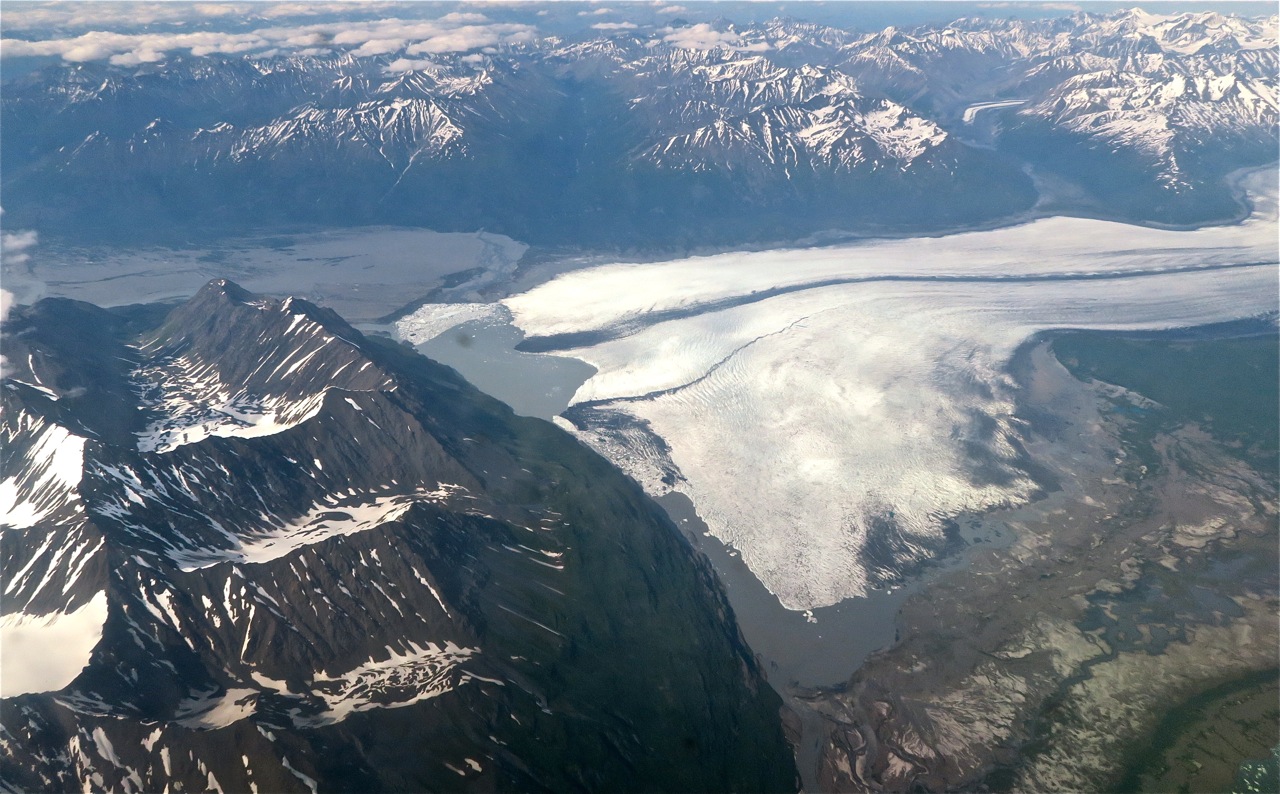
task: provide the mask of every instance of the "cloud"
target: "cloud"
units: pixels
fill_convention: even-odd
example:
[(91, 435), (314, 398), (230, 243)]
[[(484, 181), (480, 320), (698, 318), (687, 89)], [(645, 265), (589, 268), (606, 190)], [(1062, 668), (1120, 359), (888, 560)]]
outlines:
[(404, 48), (407, 43), (405, 39), (400, 39), (375, 39), (363, 42), (359, 47), (354, 50), (352, 54), (362, 57), (394, 53)]
[(13, 3), (5, 8), (4, 26), (7, 31), (105, 29), (165, 25), (195, 25), (224, 21), (303, 19), (352, 13), (371, 14), (386, 13), (404, 9), (403, 3), (389, 2), (231, 2), (76, 2)]
[(605, 7), (601, 7), (590, 11), (582, 11), (578, 12), (578, 16), (592, 16), (605, 15), (614, 13), (613, 9)]
[(384, 72), (390, 74), (429, 69), (438, 66), (433, 61), (422, 59), (416, 59), (400, 58), (393, 61), (384, 68)]
[[(31, 259), (31, 250), (38, 242), (38, 233), (32, 230), (0, 233), (0, 264), (10, 267), (25, 265)], [(14, 292), (0, 287), (0, 322), (6, 320), (11, 308), (19, 301)], [(9, 373), (8, 362), (0, 354), (0, 377)], [(15, 277), (22, 278), (10, 270), (5, 276), (7, 280)], [(33, 295), (39, 293), (29, 290)]]
[(629, 22), (604, 22), (591, 25), (592, 29), (604, 31), (627, 30), (632, 30), (638, 27), (635, 23)]
[(128, 66), (158, 61), (175, 52), (188, 51), (196, 56), (223, 54), (258, 54), (333, 46), (345, 47), (358, 56), (386, 55), (403, 50), (411, 55), (462, 52), (481, 48), (528, 43), (537, 38), (536, 28), (524, 24), (483, 22), (483, 14), (455, 13), (436, 20), (387, 19), (261, 28), (243, 32), (198, 31), (127, 33), (92, 31), (69, 37), (42, 40), (0, 39), (0, 57), (57, 56), (68, 62), (107, 60), (116, 65)]
[(746, 43), (739, 34), (731, 30), (723, 31), (718, 30), (708, 23), (700, 23), (692, 26), (677, 28), (666, 28), (663, 32), (667, 34), (662, 41), (677, 47), (686, 49), (707, 50), (722, 48), (741, 51), (756, 52), (770, 49), (770, 45), (765, 42)]
[[(11, 308), (16, 303), (14, 294), (5, 289), (0, 288), (0, 323), (4, 322), (7, 318)], [(10, 368), (8, 362), (0, 352), (0, 377), (7, 377), (10, 373)]]
[(1059, 2), (989, 2), (987, 3), (978, 3), (976, 7), (987, 9), (1016, 8), (1027, 8), (1050, 11), (1061, 11), (1078, 12), (1084, 10), (1083, 6), (1075, 3)]
[[(15, 303), (15, 298), (14, 294), (0, 287), (0, 322), (6, 320), (10, 310)], [(0, 358), (0, 370), (3, 366), (3, 358)]]
[(662, 14), (681, 14), (688, 13), (688, 9), (686, 7), (679, 5), (669, 5), (659, 9), (657, 13)]
[(516, 44), (527, 43), (537, 38), (534, 29), (524, 25), (514, 24), (493, 24), (484, 26), (469, 25), (443, 32), (426, 38), (406, 48), (406, 52), (411, 55), (462, 52), (491, 47), (501, 44)]
[(0, 257), (5, 265), (13, 266), (25, 264), (30, 258), (30, 251), (38, 242), (38, 233), (33, 230), (27, 231), (7, 232), (0, 235)]
[(108, 60), (110, 64), (121, 66), (135, 66), (145, 63), (152, 63), (162, 61), (165, 54), (149, 49), (141, 49), (134, 51), (113, 55)]
[(484, 14), (476, 13), (451, 12), (437, 20), (442, 23), (456, 23), (460, 24), (469, 23), (486, 23), (490, 21)]

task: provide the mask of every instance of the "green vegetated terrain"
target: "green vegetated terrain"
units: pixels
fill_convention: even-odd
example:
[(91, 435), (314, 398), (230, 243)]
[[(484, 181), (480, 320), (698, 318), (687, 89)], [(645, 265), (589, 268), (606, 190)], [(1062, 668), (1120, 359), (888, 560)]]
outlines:
[[(1054, 352), (1074, 376), (1118, 385), (1157, 403), (1141, 407), (1117, 400), (1115, 409), (1127, 413), (1129, 449), (1146, 465), (1157, 465), (1159, 458), (1151, 444), (1159, 433), (1187, 424), (1198, 425), (1273, 482), (1280, 474), (1277, 451), (1280, 445), (1280, 338), (1272, 328), (1247, 335), (1195, 340), (1186, 336), (1146, 337), (1070, 331), (1053, 338)], [(1146, 744), (1133, 749), (1116, 790), (1128, 792), (1244, 792), (1280, 790), (1280, 672), (1274, 669), (1223, 681), (1169, 708)], [(1278, 556), (1273, 537), (1248, 549), (1222, 549), (1215, 563), (1247, 579), (1274, 574)], [(1166, 571), (1160, 578), (1165, 585), (1176, 587), (1185, 575)]]
[(1207, 691), (1171, 709), (1160, 725), (1150, 745), (1136, 753), (1118, 789), (1123, 792), (1226, 792), (1276, 791), (1277, 775), (1275, 747), (1280, 744), (1280, 674), (1273, 670), (1233, 681)]
[(1144, 338), (1088, 332), (1067, 332), (1053, 339), (1054, 352), (1075, 377), (1107, 382), (1131, 390), (1160, 404), (1151, 410), (1132, 409), (1136, 436), (1149, 438), (1161, 429), (1189, 423), (1198, 424), (1221, 441), (1240, 449), (1242, 458), (1263, 473), (1280, 474), (1280, 421), (1276, 420), (1280, 397), (1279, 336), (1273, 332), (1248, 336), (1206, 340)]

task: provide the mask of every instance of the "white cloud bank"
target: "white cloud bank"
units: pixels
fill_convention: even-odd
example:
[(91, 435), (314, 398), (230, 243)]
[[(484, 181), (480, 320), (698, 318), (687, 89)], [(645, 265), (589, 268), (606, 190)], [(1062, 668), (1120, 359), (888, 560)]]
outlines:
[(0, 39), (0, 57), (57, 56), (68, 62), (105, 61), (124, 66), (160, 61), (172, 53), (188, 52), (195, 56), (249, 54), (339, 48), (361, 56), (381, 55), (404, 51), (409, 55), (456, 53), (496, 46), (525, 44), (537, 39), (536, 27), (522, 24), (489, 22), (481, 13), (453, 13), (436, 20), (388, 19), (266, 27), (241, 32), (201, 31), (177, 31), (126, 33), (95, 30), (72, 36), (29, 41), (15, 38)]
[[(15, 268), (25, 267), (30, 260), (32, 249), (38, 244), (38, 233), (33, 230), (0, 233), (0, 266), (4, 271), (5, 283), (11, 288), (16, 284), (24, 294), (20, 297), (13, 289), (0, 287), (0, 322), (6, 320), (12, 307), (24, 298), (28, 300), (39, 294)], [(7, 374), (9, 369), (3, 355), (0, 355), (0, 376)]]
[(24, 264), (30, 259), (30, 250), (38, 243), (38, 232), (28, 230), (27, 231), (7, 232), (0, 234), (0, 257), (5, 265), (12, 266)]
[(731, 30), (718, 30), (709, 23), (700, 23), (685, 27), (663, 29), (663, 41), (671, 45), (685, 49), (708, 50), (720, 48), (742, 51), (761, 51), (771, 49), (767, 42), (746, 42), (741, 35)]
[[(4, 28), (11, 31), (47, 30), (107, 29), (121, 27), (184, 25), (222, 21), (301, 19), (352, 13), (373, 14), (388, 14), (404, 8), (403, 2), (377, 2), (373, 0), (358, 2), (242, 2), (86, 2), (78, 0), (72, 2), (52, 2), (11, 4), (4, 10)], [(455, 13), (442, 18), (462, 16)]]

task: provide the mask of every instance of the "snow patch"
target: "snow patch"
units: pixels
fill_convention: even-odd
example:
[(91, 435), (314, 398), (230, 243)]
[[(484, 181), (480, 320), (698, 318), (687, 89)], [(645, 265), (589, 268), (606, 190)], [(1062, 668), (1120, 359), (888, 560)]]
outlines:
[(4, 468), (7, 475), (0, 483), (0, 528), (15, 529), (30, 528), (70, 504), (78, 504), (77, 488), (83, 473), (85, 439), (52, 422), (20, 409), (14, 417), (6, 417), (0, 440), (5, 451)]
[(169, 555), (184, 571), (190, 572), (224, 562), (262, 563), (281, 558), (304, 547), (336, 537), (350, 535), (369, 530), (400, 518), (414, 505), (420, 503), (445, 503), (454, 495), (467, 490), (459, 485), (443, 483), (430, 490), (422, 488), (407, 494), (384, 494), (364, 493), (351, 496), (333, 496), (313, 506), (300, 516), (286, 521), (272, 514), (265, 514), (260, 517), (262, 529), (246, 532), (239, 537), (240, 547), (229, 549), (170, 550)]
[(258, 691), (250, 689), (229, 689), (223, 695), (205, 694), (186, 699), (179, 704), (175, 717), (178, 722), (186, 727), (206, 730), (211, 730), (228, 726), (253, 714), (256, 708)]
[(0, 617), (0, 697), (60, 690), (70, 685), (89, 662), (93, 650), (99, 642), (107, 615), (107, 597), (105, 591), (101, 591), (74, 612), (37, 615), (13, 613)]
[(342, 721), (352, 714), (377, 708), (399, 708), (439, 696), (454, 689), (464, 681), (458, 680), (458, 667), (480, 649), (459, 646), (446, 640), (441, 646), (429, 641), (423, 646), (410, 642), (408, 651), (396, 652), (388, 648), (389, 658), (382, 661), (370, 661), (352, 670), (336, 676), (317, 675), (312, 686), (313, 691), (328, 704), (328, 711), (316, 718), (317, 724), (330, 724)]
[(145, 371), (139, 375), (142, 384), (149, 378), (158, 383), (163, 395), (150, 401), (149, 407), (163, 414), (138, 433), (138, 449), (144, 452), (168, 452), (182, 445), (195, 443), (212, 436), (250, 438), (277, 434), (314, 417), (320, 411), (327, 389), (300, 400), (251, 395), (242, 391), (234, 394), (220, 380), (213, 364), (198, 365), (185, 357), (179, 357), (163, 371)]

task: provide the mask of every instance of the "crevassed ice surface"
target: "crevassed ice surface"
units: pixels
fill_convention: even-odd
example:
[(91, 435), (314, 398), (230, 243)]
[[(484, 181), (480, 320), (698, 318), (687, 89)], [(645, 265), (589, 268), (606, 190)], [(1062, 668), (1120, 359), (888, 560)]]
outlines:
[[(939, 537), (945, 517), (1027, 499), (1036, 485), (1019, 469), (1014, 450), (1013, 387), (1005, 368), (1015, 348), (1037, 331), (1055, 328), (1152, 329), (1191, 326), (1277, 311), (1276, 222), (1274, 172), (1252, 176), (1256, 211), (1244, 224), (1191, 231), (1156, 230), (1088, 219), (1055, 218), (1012, 228), (932, 238), (872, 242), (829, 249), (735, 254), (642, 265), (611, 265), (568, 274), (505, 302), (528, 335), (600, 331), (605, 341), (567, 351), (599, 370), (575, 395), (574, 402), (600, 401), (649, 423), (686, 479), (673, 487), (690, 495), (714, 536), (738, 549), (755, 575), (790, 609), (810, 609), (865, 593), (868, 577), (863, 553), (870, 524), (877, 516), (892, 515), (908, 542)], [(646, 455), (587, 433), (585, 438), (656, 494), (667, 490)], [(781, 286), (800, 288), (762, 300), (751, 294)]]
[(695, 307), (771, 289), (802, 286), (835, 279), (1004, 277), (1008, 278), (1078, 276), (1102, 273), (1165, 271), (1213, 265), (1276, 261), (1276, 202), (1275, 171), (1262, 170), (1244, 181), (1256, 209), (1243, 224), (1184, 231), (1155, 229), (1108, 221), (1062, 217), (1047, 218), (1012, 227), (940, 236), (871, 241), (833, 247), (719, 254), (670, 262), (608, 265), (567, 273), (528, 292), (504, 300), (518, 326), (531, 336), (606, 329), (662, 311)]

